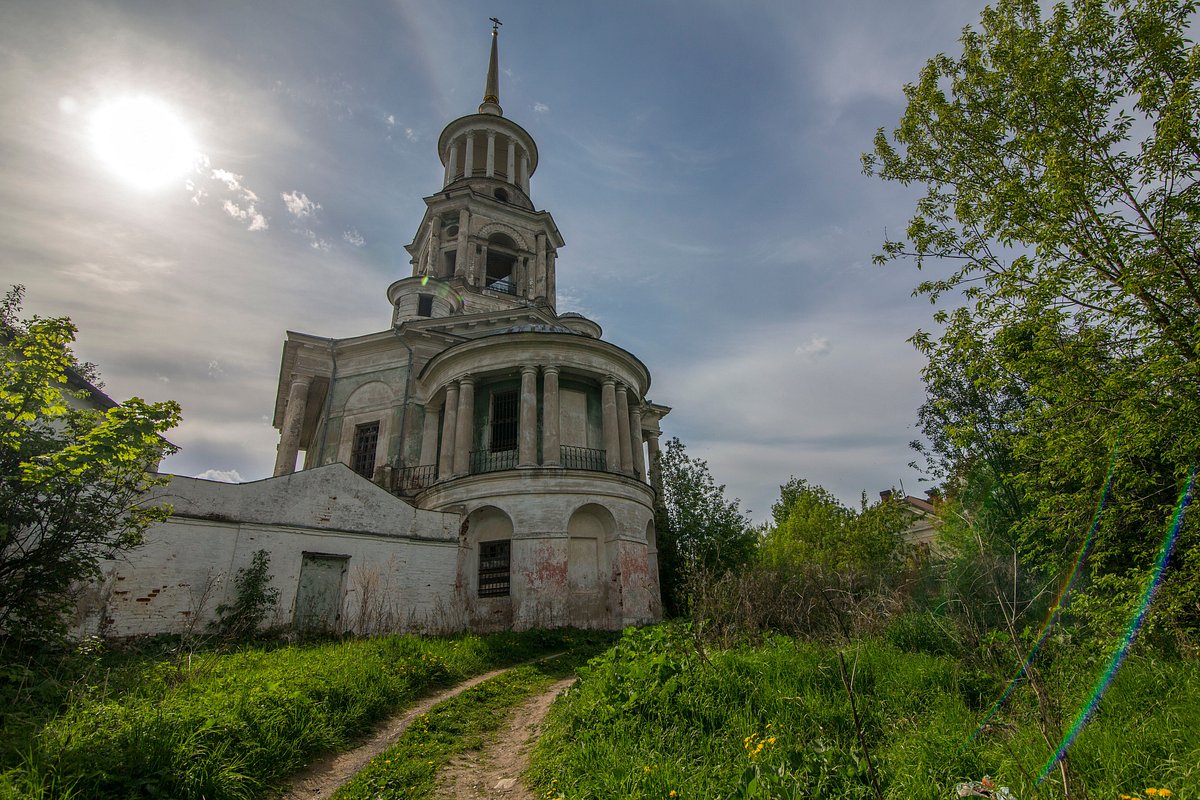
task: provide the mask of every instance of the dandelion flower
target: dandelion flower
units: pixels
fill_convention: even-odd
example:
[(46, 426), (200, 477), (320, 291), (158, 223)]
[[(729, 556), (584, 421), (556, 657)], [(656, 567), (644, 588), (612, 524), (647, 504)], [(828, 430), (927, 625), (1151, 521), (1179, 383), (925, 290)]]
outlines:
[(671, 790), (669, 793), (669, 797), (678, 797), (678, 794), (676, 790)]

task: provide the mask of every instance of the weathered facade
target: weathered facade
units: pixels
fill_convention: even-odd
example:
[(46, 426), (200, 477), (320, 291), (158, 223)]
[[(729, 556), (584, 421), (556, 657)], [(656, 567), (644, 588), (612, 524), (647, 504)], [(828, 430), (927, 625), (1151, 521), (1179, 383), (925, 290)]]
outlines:
[[(556, 312), (556, 258), (565, 242), (549, 212), (535, 208), (530, 191), (539, 156), (533, 137), (503, 114), (499, 103), (497, 41), (494, 29), (486, 88), (478, 112), (450, 122), (438, 141), (444, 184), (425, 200), (427, 208), (410, 246), (411, 274), (387, 287), (392, 323), (385, 331), (341, 340), (288, 331), (273, 416), (281, 433), (274, 478), (253, 485), (200, 491), (177, 478), (171, 488), (196, 498), (176, 508), (176, 518), (150, 538), (191, 540), (200, 535), (227, 559), (229, 526), (256, 531), (254, 542), (267, 542), (294, 619), (303, 619), (304, 563), (343, 558), (338, 610), (326, 612), (322, 625), (355, 629), (356, 569), (384, 573), (394, 589), (385, 602), (396, 618), (422, 625), (483, 630), (567, 625), (613, 628), (656, 620), (661, 614), (654, 526), (655, 484), (650, 467), (657, 452), (660, 420), (670, 410), (647, 400), (651, 374), (637, 357), (601, 338), (601, 326), (577, 314)], [(295, 479), (308, 473), (323, 473), (337, 463), (343, 481), (362, 483), (376, 493), (355, 501), (379, 506), (367, 529), (352, 532), (331, 522), (348, 490)], [(289, 525), (306, 533), (267, 534), (271, 520), (234, 496), (296, 497), (300, 510), (312, 504), (312, 492), (335, 498), (327, 519), (289, 513)], [(229, 574), (248, 561), (253, 547), (223, 561)], [(229, 503), (244, 510), (231, 515), (220, 510)]]

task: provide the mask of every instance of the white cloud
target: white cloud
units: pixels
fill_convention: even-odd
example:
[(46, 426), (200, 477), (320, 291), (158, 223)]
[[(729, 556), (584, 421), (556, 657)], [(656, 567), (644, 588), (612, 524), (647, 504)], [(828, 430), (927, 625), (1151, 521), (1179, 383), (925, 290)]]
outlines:
[(418, 136), (411, 127), (406, 127), (404, 131), (406, 137), (410, 142), (414, 142), (418, 141), (419, 137)]
[(225, 184), (231, 191), (238, 191), (242, 189), (241, 182), (243, 176), (231, 172), (223, 169), (213, 169), (211, 172), (211, 178)]
[(211, 360), (208, 362), (207, 373), (210, 378), (217, 378), (223, 376), (225, 373), (217, 360)]
[(549, 112), (550, 108), (547, 104), (540, 102), (535, 102), (533, 106), (533, 111), (540, 114)]
[(251, 231), (267, 230), (269, 226), (267, 219), (257, 209), (254, 203), (250, 203), (244, 208), (229, 200), (224, 200), (222, 206), (223, 210), (230, 216), (240, 221), (248, 223), (247, 229)]
[(63, 276), (98, 289), (118, 294), (127, 294), (141, 289), (161, 275), (169, 274), (175, 268), (175, 262), (167, 259), (141, 256), (134, 256), (115, 261), (97, 262), (92, 261), (76, 263), (62, 270)]
[(355, 247), (361, 247), (365, 245), (365, 240), (361, 234), (357, 229), (352, 228), (347, 230), (343, 233), (343, 238), (346, 242)]
[(292, 192), (284, 193), (280, 195), (290, 213), (298, 218), (302, 218), (310, 216), (322, 207), (320, 204), (310, 199), (304, 193), (294, 190)]
[(808, 341), (796, 347), (795, 354), (805, 360), (812, 361), (828, 356), (832, 348), (829, 338), (824, 336), (814, 336)]
[(389, 126), (395, 126), (396, 122), (394, 115), (388, 114), (386, 118), (385, 117), (386, 121)]
[(228, 483), (239, 483), (244, 482), (244, 479), (239, 473), (237, 469), (223, 470), (213, 469), (209, 469), (194, 476), (195, 478), (200, 479)]

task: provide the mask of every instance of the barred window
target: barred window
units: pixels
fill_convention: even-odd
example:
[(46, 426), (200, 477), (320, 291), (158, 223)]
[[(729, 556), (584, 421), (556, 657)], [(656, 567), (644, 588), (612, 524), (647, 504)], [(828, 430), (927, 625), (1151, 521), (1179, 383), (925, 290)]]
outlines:
[(491, 399), (491, 429), (490, 452), (498, 452), (516, 449), (518, 436), (518, 393), (516, 389), (492, 393)]
[(379, 421), (357, 425), (355, 429), (350, 465), (353, 470), (364, 477), (371, 479), (374, 472), (379, 434)]
[(510, 562), (511, 540), (500, 540), (480, 543), (478, 590), (478, 597), (508, 597), (510, 592)]

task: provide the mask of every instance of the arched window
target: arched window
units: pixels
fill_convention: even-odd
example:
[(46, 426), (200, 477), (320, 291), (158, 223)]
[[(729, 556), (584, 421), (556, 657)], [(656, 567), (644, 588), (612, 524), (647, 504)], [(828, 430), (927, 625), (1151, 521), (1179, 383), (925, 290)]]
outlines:
[(517, 294), (514, 272), (518, 256), (517, 246), (512, 238), (502, 233), (494, 233), (488, 240), (485, 287), (493, 290), (510, 294)]

